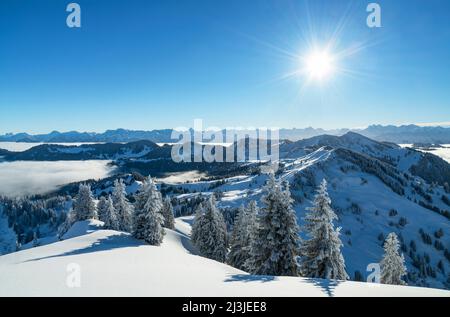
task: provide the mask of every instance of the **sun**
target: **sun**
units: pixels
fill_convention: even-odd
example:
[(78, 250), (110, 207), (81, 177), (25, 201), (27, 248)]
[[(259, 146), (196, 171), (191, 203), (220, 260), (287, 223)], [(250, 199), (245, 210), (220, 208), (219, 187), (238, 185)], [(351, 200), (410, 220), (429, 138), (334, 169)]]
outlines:
[(307, 73), (311, 79), (321, 81), (328, 79), (333, 73), (335, 69), (334, 60), (331, 54), (326, 51), (314, 51), (307, 56), (304, 62), (305, 64), (304, 66)]

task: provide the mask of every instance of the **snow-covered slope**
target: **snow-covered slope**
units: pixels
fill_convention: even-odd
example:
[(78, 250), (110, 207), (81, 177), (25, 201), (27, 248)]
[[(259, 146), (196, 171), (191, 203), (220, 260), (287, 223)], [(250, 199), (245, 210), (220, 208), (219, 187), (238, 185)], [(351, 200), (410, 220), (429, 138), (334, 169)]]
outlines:
[[(369, 264), (379, 262), (383, 254), (383, 239), (392, 232), (399, 234), (409, 273), (408, 280), (409, 285), (425, 286), (448, 289), (450, 285), (450, 228), (449, 213), (450, 207), (444, 198), (450, 196), (443, 186), (427, 182), (419, 176), (413, 174), (409, 169), (424, 157), (422, 153), (390, 144), (380, 143), (352, 133), (340, 137), (326, 136), (284, 145), (278, 178), (290, 183), (299, 223), (301, 224), (307, 208), (311, 206), (315, 190), (322, 179), (328, 180), (331, 199), (339, 218), (335, 225), (342, 227), (343, 252), (345, 259), (348, 273), (352, 279), (361, 274), (364, 279), (370, 273), (366, 270)], [(245, 175), (225, 179), (221, 186), (211, 186), (211, 182), (198, 182), (183, 185), (183, 188), (200, 192), (204, 195), (217, 191), (221, 192), (220, 207), (236, 208), (252, 199), (259, 203), (261, 195), (261, 188), (267, 176), (261, 175)], [(188, 199), (196, 193), (178, 195), (179, 198)], [(448, 164), (443, 162), (445, 169), (449, 168)], [(444, 233), (441, 237), (438, 231)]]
[[(150, 246), (136, 240), (124, 233), (106, 230), (93, 230), (99, 223), (85, 224), (77, 224), (73, 231), (80, 235), (80, 230), (88, 229), (85, 235), (79, 236), (59, 242), (7, 255), (0, 257), (0, 296), (249, 296), (410, 296), (450, 296), (450, 292), (432, 289), (392, 286), (352, 282), (344, 282), (288, 277), (253, 276), (221, 263), (195, 255), (189, 239), (183, 232), (188, 233), (190, 218), (177, 219), (177, 231), (168, 231), (161, 247)], [(73, 269), (80, 271), (80, 287), (69, 287), (67, 280), (71, 281), (74, 273)]]

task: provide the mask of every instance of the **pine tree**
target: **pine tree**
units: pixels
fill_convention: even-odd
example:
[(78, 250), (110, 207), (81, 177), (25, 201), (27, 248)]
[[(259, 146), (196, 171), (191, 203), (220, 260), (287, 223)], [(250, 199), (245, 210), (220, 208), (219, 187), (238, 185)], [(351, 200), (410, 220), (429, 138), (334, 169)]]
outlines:
[(105, 229), (114, 230), (120, 230), (120, 224), (118, 220), (117, 213), (113, 204), (113, 202), (111, 196), (109, 196), (107, 200), (105, 199), (106, 204), (104, 214), (104, 227)]
[(327, 191), (327, 181), (323, 180), (314, 199), (314, 206), (309, 208), (309, 212), (304, 219), (305, 223), (304, 230), (310, 238), (310, 240), (303, 241), (301, 248), (301, 275), (305, 277), (341, 280), (347, 280), (349, 277), (345, 269), (345, 262), (341, 251), (342, 243), (339, 237), (340, 228), (335, 229), (333, 223), (337, 217), (331, 206), (331, 200)]
[(248, 271), (253, 274), (262, 275), (289, 276), (298, 276), (298, 271), (297, 260), (300, 239), (298, 235), (299, 231), (295, 212), (292, 207), (293, 201), (290, 195), (289, 187), (284, 190), (281, 185), (275, 179), (274, 175), (270, 174), (269, 180), (263, 189), (265, 193), (262, 198), (263, 207), (258, 217), (258, 225), (250, 249), (250, 256), (245, 265)]
[(79, 190), (78, 194), (74, 203), (74, 211), (75, 221), (81, 221), (91, 219), (97, 219), (97, 212), (96, 207), (92, 193), (90, 185), (80, 184), (79, 186)]
[(169, 197), (166, 197), (164, 200), (162, 209), (162, 213), (164, 217), (164, 227), (170, 229), (174, 229), (175, 227), (175, 222), (173, 210), (173, 206), (172, 205)]
[(163, 228), (164, 222), (164, 218), (162, 214), (162, 197), (151, 177), (149, 176), (147, 180), (144, 183), (141, 191), (136, 196), (135, 211), (133, 221), (133, 236), (138, 239), (144, 240), (152, 245), (160, 245), (163, 239), (165, 233)]
[(114, 181), (114, 189), (112, 195), (112, 199), (119, 223), (120, 229), (121, 231), (130, 232), (132, 231), (132, 224), (133, 206), (129, 202), (126, 196), (126, 188), (124, 183), (122, 179)]
[(98, 204), (97, 205), (98, 217), (100, 221), (105, 222), (105, 218), (108, 206), (108, 204), (107, 200), (103, 195), (99, 200)]
[(406, 275), (407, 271), (404, 262), (404, 256), (399, 254), (399, 242), (396, 233), (390, 233), (387, 237), (384, 246), (384, 254), (383, 258), (381, 262), (381, 277), (380, 281), (384, 284), (401, 285), (407, 285), (401, 278)]
[(230, 251), (227, 257), (227, 263), (241, 270), (246, 270), (245, 264), (249, 257), (249, 252), (252, 240), (255, 233), (257, 208), (255, 201), (251, 201), (247, 207), (241, 207), (236, 217), (234, 224), (233, 231), (230, 243)]
[(202, 256), (221, 262), (225, 262), (227, 250), (227, 240), (226, 225), (223, 217), (221, 213), (217, 208), (214, 194), (210, 198), (205, 204), (202, 209), (198, 209), (196, 216), (196, 221), (194, 224), (192, 231), (192, 241)]

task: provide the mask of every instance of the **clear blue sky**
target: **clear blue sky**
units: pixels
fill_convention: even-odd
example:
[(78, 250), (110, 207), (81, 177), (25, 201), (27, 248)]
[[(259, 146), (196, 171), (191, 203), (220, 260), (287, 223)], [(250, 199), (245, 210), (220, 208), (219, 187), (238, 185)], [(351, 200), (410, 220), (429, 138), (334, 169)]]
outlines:
[[(150, 129), (192, 126), (194, 118), (202, 118), (207, 126), (238, 126), (321, 127), (325, 128), (358, 127), (376, 123), (391, 124), (450, 121), (450, 0), (395, 0), (377, 1), (382, 7), (382, 29), (369, 29), (366, 25), (366, 0), (183, 0), (78, 0), (82, 10), (82, 28), (73, 30), (66, 26), (66, 5), (72, 1), (50, 0), (0, 0), (0, 133), (23, 131), (37, 133), (59, 130), (101, 131), (115, 128)], [(299, 68), (302, 64), (291, 56), (307, 54), (311, 38), (320, 46), (328, 42), (338, 28), (335, 52), (358, 46), (365, 47), (356, 53), (341, 59), (339, 64), (353, 73), (336, 72), (325, 84), (313, 83), (305, 87), (302, 76), (280, 79), (286, 74)]]

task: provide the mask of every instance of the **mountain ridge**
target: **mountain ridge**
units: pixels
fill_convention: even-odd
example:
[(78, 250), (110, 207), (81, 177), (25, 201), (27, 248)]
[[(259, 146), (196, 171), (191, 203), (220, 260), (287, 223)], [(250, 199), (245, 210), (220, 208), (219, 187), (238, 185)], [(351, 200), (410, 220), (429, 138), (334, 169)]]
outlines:
[[(434, 127), (423, 127), (415, 125), (404, 125), (400, 126), (388, 125), (371, 125), (363, 129), (350, 129), (346, 128), (329, 130), (309, 127), (305, 128), (280, 129), (280, 138), (295, 141), (325, 134), (340, 136), (348, 132), (355, 132), (375, 140), (397, 143), (422, 143), (443, 144), (450, 143), (450, 128), (446, 128), (438, 126)], [(115, 130), (107, 130), (103, 133), (91, 132), (81, 132), (75, 131), (63, 132), (53, 131), (47, 134), (38, 134), (34, 135), (26, 133), (8, 133), (0, 136), (0, 142), (23, 142), (36, 143), (41, 142), (48, 143), (93, 142), (127, 142), (143, 140), (148, 140), (157, 143), (165, 143), (177, 141), (171, 138), (172, 129), (140, 130), (117, 129)]]

